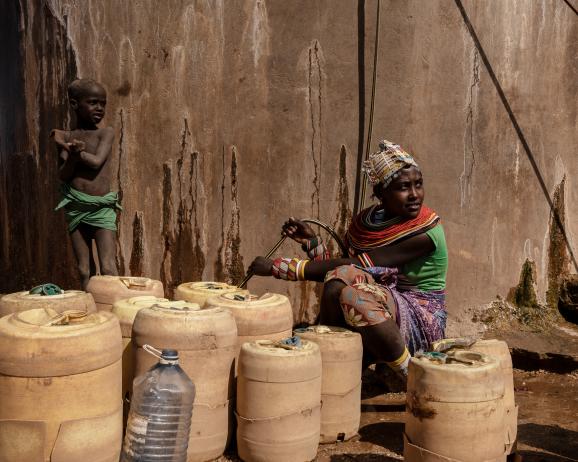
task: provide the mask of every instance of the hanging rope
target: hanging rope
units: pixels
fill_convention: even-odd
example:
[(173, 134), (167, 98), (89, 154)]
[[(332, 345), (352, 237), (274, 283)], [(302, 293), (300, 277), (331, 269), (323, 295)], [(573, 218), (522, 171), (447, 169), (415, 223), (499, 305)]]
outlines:
[[(365, 151), (364, 160), (368, 159), (371, 147), (375, 100), (377, 70), (378, 62), (380, 19), (380, 6), (381, 0), (377, 0), (376, 23), (376, 28), (374, 50), (372, 85), (372, 89), (370, 109), (370, 113)], [(358, 197), (358, 203), (355, 204), (354, 212), (354, 216), (364, 208), (366, 190), (367, 188), (367, 178), (360, 170), (357, 174), (362, 176), (361, 187), (361, 191)]]
[(358, 215), (359, 195), (361, 189), (362, 171), (361, 171), (363, 159), (365, 136), (365, 83), (366, 79), (365, 64), (365, 0), (358, 0), (357, 13), (357, 54), (358, 94), (358, 125), (357, 148), (356, 171), (354, 189), (353, 216)]
[[(372, 90), (370, 110), (370, 115), (368, 127), (368, 132), (364, 160), (368, 159), (371, 148), (373, 122), (375, 101), (376, 83), (378, 59), (379, 43), (380, 17), (380, 6), (381, 0), (377, 0), (376, 24), (376, 28), (374, 52), (373, 72), (372, 81)], [(359, 210), (363, 210), (365, 201), (365, 196), (367, 185), (367, 177), (363, 174), (362, 188), (360, 198), (360, 205)]]
[(578, 15), (578, 10), (567, 0), (563, 0), (570, 9), (577, 15)]
[(540, 185), (543, 193), (549, 205), (552, 216), (562, 235), (569, 253), (572, 263), (578, 273), (578, 265), (570, 243), (564, 226), (550, 196), (549, 192), (536, 162), (532, 152), (512, 110), (507, 98), (493, 69), (461, 1), (462, 0), (454, 0), (458, 8), (466, 26), (487, 70), (499, 96), (526, 154)]

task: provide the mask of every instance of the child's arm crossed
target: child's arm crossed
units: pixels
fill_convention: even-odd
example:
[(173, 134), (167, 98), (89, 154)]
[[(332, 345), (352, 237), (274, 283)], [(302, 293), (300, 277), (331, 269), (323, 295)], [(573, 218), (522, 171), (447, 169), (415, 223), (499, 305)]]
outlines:
[(114, 138), (114, 131), (112, 127), (107, 127), (102, 129), (102, 131), (97, 149), (95, 153), (90, 153), (84, 150), (84, 146), (79, 153), (79, 161), (81, 162), (90, 168), (95, 169), (99, 169), (107, 159), (111, 152)]

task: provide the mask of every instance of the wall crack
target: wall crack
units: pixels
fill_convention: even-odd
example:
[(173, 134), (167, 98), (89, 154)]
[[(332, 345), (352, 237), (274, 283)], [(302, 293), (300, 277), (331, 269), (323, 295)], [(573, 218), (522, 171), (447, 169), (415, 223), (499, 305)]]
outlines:
[(477, 108), (479, 84), (480, 84), (480, 70), (479, 55), (476, 49), (473, 54), (472, 70), (466, 109), (466, 119), (464, 137), (464, 167), (459, 179), (460, 183), (460, 205), (463, 207), (471, 197), (472, 191), (471, 183), (476, 162), (475, 133), (475, 127)]

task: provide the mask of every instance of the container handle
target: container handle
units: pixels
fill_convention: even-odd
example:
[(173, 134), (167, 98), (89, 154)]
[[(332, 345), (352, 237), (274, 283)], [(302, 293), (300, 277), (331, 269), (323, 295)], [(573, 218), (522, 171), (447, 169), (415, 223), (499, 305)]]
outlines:
[(50, 319), (47, 323), (43, 324), (42, 328), (43, 327), (58, 325), (68, 325), (71, 320), (80, 319), (85, 317), (88, 315), (88, 311), (75, 310), (68, 310), (58, 314)]
[[(120, 281), (128, 288), (135, 287), (146, 287), (146, 282), (141, 282), (134, 279), (136, 278), (126, 277), (119, 277)], [(146, 279), (144, 278), (138, 278), (144, 280), (142, 281), (146, 281)]]
[(158, 358), (159, 359), (161, 359), (162, 353), (163, 352), (159, 350), (148, 344), (144, 344), (146, 345), (143, 345), (143, 350), (144, 350), (148, 353)]

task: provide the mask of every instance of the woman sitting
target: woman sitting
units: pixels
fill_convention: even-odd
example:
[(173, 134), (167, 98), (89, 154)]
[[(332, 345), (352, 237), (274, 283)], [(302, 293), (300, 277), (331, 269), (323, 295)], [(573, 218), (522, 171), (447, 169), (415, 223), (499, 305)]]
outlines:
[(364, 164), (364, 170), (373, 186), (373, 192), (379, 203), (361, 211), (353, 220), (346, 236), (350, 258), (331, 258), (324, 244), (306, 223), (290, 218), (283, 227), (284, 233), (300, 244), (308, 254), (309, 260), (279, 258), (271, 260), (258, 256), (248, 268), (255, 274), (289, 280), (324, 281), (319, 323), (327, 325), (348, 325), (362, 335), (364, 349), (379, 363), (385, 363), (401, 377), (406, 378), (410, 354), (427, 349), (430, 343), (443, 338), (446, 320), (445, 301), (445, 284), (448, 260), (444, 231), (436, 213), (423, 205), (424, 193), (422, 174), (413, 157), (391, 142), (385, 140), (380, 143), (380, 151), (372, 155)]

